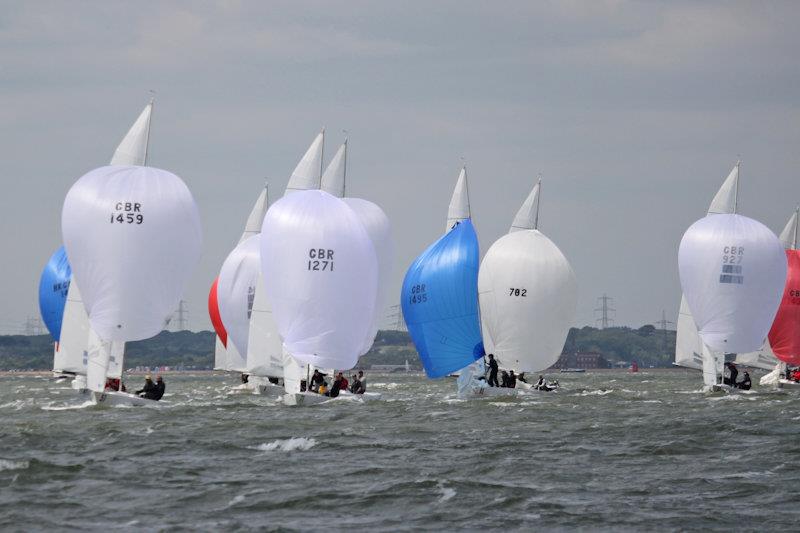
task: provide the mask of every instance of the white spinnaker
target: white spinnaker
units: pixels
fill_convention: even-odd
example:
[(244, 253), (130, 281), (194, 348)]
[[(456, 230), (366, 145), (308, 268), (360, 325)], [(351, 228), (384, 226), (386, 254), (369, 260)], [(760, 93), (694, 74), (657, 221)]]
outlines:
[(233, 351), (228, 349), (228, 363), (231, 370), (240, 371), (245, 371), (247, 366), (245, 359), (241, 354), (247, 354), (248, 348), (251, 313), (256, 292), (256, 285), (260, 275), (260, 235), (255, 235), (248, 238), (232, 250), (224, 262), (220, 271), (217, 289), (217, 299), (221, 318), (228, 335), (228, 348), (233, 344), (240, 359), (232, 360)]
[(282, 341), (272, 314), (272, 310), (265, 292), (262, 276), (259, 275), (256, 285), (255, 297), (253, 303), (249, 328), (249, 337), (246, 361), (246, 371), (252, 375), (268, 377), (282, 377), (284, 373), (283, 368)]
[(394, 248), (390, 221), (381, 208), (372, 202), (358, 198), (344, 198), (343, 200), (356, 214), (369, 235), (377, 256), (378, 264), (378, 287), (374, 314), (371, 327), (358, 354), (363, 355), (369, 351), (377, 334), (382, 312), (387, 300), (394, 257)]
[(568, 261), (554, 243), (539, 231), (531, 229), (510, 233), (497, 240), (487, 252), (480, 266), (478, 286), (484, 345), (487, 353), (494, 353), (503, 367), (525, 372), (538, 372), (553, 365), (561, 355), (568, 332), (575, 316), (577, 301), (577, 287), (574, 273)]
[(375, 311), (378, 274), (377, 256), (369, 235), (356, 214), (345, 202), (322, 191), (309, 190), (287, 195), (270, 207), (264, 220), (261, 244), (262, 273), (268, 298), (285, 347), (298, 362), (325, 368), (350, 369), (357, 363), (360, 349), (371, 327), (371, 322), (363, 317), (372, 317)]
[(300, 191), (319, 188), (321, 179), (324, 147), (324, 128), (316, 137), (296, 167), (291, 176), (287, 185), (285, 194), (295, 191)]
[(447, 221), (445, 231), (449, 231), (457, 223), (471, 217), (469, 195), (466, 170), (465, 165), (461, 170), (449, 204)]
[[(54, 363), (54, 370), (62, 370), (85, 375), (88, 353), (89, 331), (90, 327), (88, 316), (76, 282), (73, 278), (68, 291), (67, 303), (65, 307), (62, 328), (62, 341), (56, 349)], [(138, 117), (118, 146), (111, 160), (109, 165), (145, 165), (147, 161), (150, 128), (153, 106), (152, 99)], [(114, 359), (119, 359), (118, 367), (122, 368), (125, 348), (124, 344), (113, 348), (114, 354), (121, 354)]]
[[(760, 350), (753, 352), (737, 354), (735, 362), (746, 365), (767, 370), (772, 370), (780, 363), (773, 352), (768, 339)], [(797, 231), (798, 213), (796, 209), (782, 231), (779, 238), (785, 249), (795, 249), (797, 241)]]
[(686, 232), (681, 241), (678, 260), (681, 285), (703, 342), (712, 352), (735, 353), (754, 351), (762, 346), (777, 311), (783, 292), (787, 268), (785, 253), (777, 237), (760, 222), (738, 215), (719, 214), (708, 216), (694, 223)]
[(64, 243), (75, 278), (79, 284), (92, 328), (103, 341), (127, 341), (148, 338), (160, 332), (181, 298), (186, 281), (199, 260), (202, 244), (199, 212), (190, 191), (180, 178), (169, 172), (151, 167), (137, 167), (109, 166), (96, 169), (82, 176), (67, 193), (62, 213), (62, 230)]
[(322, 175), (320, 189), (336, 197), (341, 198), (345, 196), (347, 154), (347, 140), (340, 147), (327, 167)]
[(144, 109), (139, 116), (116, 149), (110, 163), (111, 165), (136, 166), (145, 166), (147, 162), (147, 151), (149, 143), (150, 127), (153, 105), (152, 100)]
[[(703, 369), (703, 346), (685, 296), (682, 293), (678, 318), (676, 326), (676, 337), (675, 364), (679, 366), (696, 369)], [(740, 166), (738, 162), (718, 190), (708, 208), (707, 215), (718, 214), (731, 214), (735, 213), (738, 197), (738, 183)]]

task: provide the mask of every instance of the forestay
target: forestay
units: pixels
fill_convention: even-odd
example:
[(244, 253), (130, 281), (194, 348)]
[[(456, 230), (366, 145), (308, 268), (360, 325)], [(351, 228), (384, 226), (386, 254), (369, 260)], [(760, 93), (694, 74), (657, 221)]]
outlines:
[(261, 245), (262, 273), (267, 296), (286, 349), (300, 362), (323, 368), (350, 369), (356, 364), (360, 350), (371, 327), (371, 318), (375, 312), (378, 272), (377, 256), (369, 235), (356, 214), (345, 202), (323, 191), (307, 190), (287, 195), (270, 207), (263, 223)]
[(96, 169), (81, 177), (66, 194), (62, 215), (62, 228), (64, 244), (76, 279), (80, 286), (92, 328), (103, 341), (130, 341), (151, 337), (161, 330), (179, 302), (186, 282), (200, 257), (202, 243), (199, 212), (192, 196), (182, 180), (170, 172), (150, 167), (109, 166)]
[(479, 259), (478, 239), (470, 219), (465, 219), (424, 251), (412, 264), (406, 273), (401, 292), (401, 300), (403, 315), (427, 375), (432, 378), (442, 377), (463, 368), (484, 355), (478, 311), (478, 297), (477, 290)]
[(692, 225), (684, 235), (679, 248), (679, 269), (681, 285), (703, 342), (712, 350), (723, 353), (752, 351), (761, 347), (777, 310), (786, 278), (786, 261), (780, 241), (770, 230), (757, 221), (738, 215), (719, 214), (705, 217)]
[[(232, 342), (236, 349), (237, 354), (247, 354), (249, 338), (249, 326), (257, 282), (260, 275), (260, 235), (255, 235), (246, 239), (234, 248), (223, 263), (218, 279), (217, 290), (217, 300), (219, 308), (220, 316), (227, 332), (229, 341), (228, 346)], [(229, 349), (228, 368), (232, 370), (245, 371), (246, 363), (244, 357), (240, 355), (238, 360), (231, 360), (231, 351)]]

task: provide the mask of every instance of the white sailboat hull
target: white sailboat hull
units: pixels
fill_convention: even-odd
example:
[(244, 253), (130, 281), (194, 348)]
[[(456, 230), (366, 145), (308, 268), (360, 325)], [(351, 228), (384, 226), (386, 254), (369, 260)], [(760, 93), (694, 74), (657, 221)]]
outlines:
[(131, 406), (139, 406), (156, 405), (158, 402), (154, 400), (146, 399), (130, 393), (118, 391), (106, 391), (104, 392), (91, 392), (91, 401), (96, 405), (100, 407), (110, 407), (122, 405)]
[(515, 397), (518, 393), (517, 388), (491, 387), (487, 386), (485, 387), (479, 387), (473, 388), (466, 392), (459, 393), (459, 397), (463, 399), (479, 399), (486, 398), (509, 397)]

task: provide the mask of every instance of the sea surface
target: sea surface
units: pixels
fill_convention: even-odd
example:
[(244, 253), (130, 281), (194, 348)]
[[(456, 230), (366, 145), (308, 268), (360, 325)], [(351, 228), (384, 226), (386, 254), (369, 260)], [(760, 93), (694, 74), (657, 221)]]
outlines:
[[(800, 529), (800, 394), (759, 389), (745, 394), (710, 396), (701, 393), (700, 374), (679, 370), (653, 370), (632, 374), (621, 371), (556, 375), (563, 387), (556, 393), (529, 393), (512, 400), (457, 400), (454, 379), (430, 381), (417, 374), (369, 374), (369, 390), (381, 392), (385, 401), (360, 404), (344, 402), (290, 409), (264, 397), (231, 393), (237, 377), (207, 374), (167, 375), (167, 394), (159, 407), (99, 409), (82, 404), (73, 391), (42, 376), (0, 377), (0, 528), (4, 531), (70, 530), (299, 531), (350, 530), (368, 531), (461, 530), (709, 530), (796, 531)], [(130, 376), (128, 385), (137, 385), (142, 377)]]

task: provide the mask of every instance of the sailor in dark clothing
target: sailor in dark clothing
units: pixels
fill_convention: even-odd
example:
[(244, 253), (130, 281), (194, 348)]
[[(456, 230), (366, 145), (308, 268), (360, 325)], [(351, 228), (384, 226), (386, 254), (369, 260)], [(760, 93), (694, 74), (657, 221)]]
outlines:
[(728, 378), (723, 378), (723, 383), (731, 386), (735, 387), (737, 383), (738, 370), (733, 362), (728, 362), (724, 364), (727, 367), (730, 374)]
[(142, 389), (136, 391), (136, 395), (143, 397), (146, 397), (154, 391), (156, 387), (152, 380), (150, 375), (146, 375), (145, 379), (145, 383)]
[(499, 387), (500, 385), (497, 378), (498, 370), (498, 365), (495, 359), (493, 354), (488, 354), (488, 365), (489, 375), (488, 382), (489, 386), (495, 387)]
[(335, 379), (331, 388), (325, 395), (333, 398), (338, 397), (343, 384), (343, 379), (340, 374)]
[(509, 387), (509, 378), (508, 373), (504, 370), (502, 371), (501, 372), (500, 383), (500, 387), (505, 388)]
[(163, 396), (165, 391), (165, 385), (163, 380), (161, 376), (159, 375), (156, 380), (155, 389), (148, 399), (156, 400), (156, 401), (160, 400)]
[(527, 384), (528, 383), (526, 379), (524, 371), (517, 376), (518, 381), (522, 382)]
[(737, 387), (743, 390), (750, 390), (752, 385), (751, 380), (749, 373), (745, 370), (743, 380), (737, 384)]
[(510, 370), (508, 377), (508, 382), (507, 386), (510, 388), (514, 388), (516, 387), (517, 377), (514, 372), (513, 370)]
[(310, 381), (309, 390), (313, 392), (318, 392), (319, 386), (324, 383), (324, 376), (319, 370), (315, 369)]

